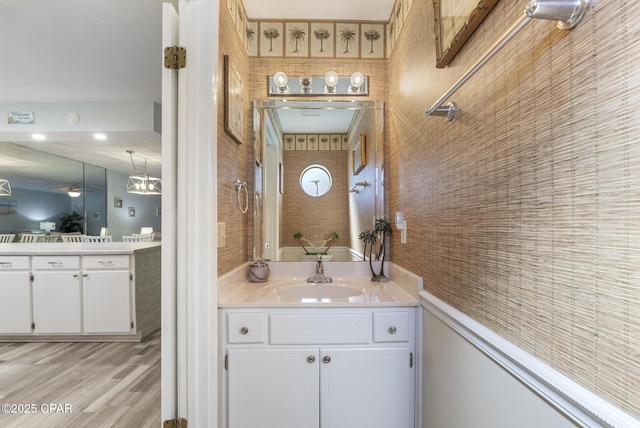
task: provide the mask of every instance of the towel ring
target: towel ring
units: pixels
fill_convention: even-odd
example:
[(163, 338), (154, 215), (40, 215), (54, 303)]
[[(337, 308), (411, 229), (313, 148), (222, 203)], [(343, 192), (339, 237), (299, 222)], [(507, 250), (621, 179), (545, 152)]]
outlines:
[[(240, 210), (243, 214), (248, 212), (249, 199), (247, 187), (247, 183), (243, 182), (238, 178), (235, 185), (237, 192), (237, 200), (238, 206)], [(241, 197), (241, 193), (244, 188), (244, 205), (242, 204)]]

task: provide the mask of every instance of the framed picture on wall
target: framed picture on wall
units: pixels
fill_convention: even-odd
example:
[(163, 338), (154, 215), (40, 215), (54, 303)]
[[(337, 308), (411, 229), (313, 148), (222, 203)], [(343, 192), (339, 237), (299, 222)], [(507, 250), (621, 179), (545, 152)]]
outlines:
[(366, 143), (365, 134), (361, 134), (358, 139), (354, 145), (352, 152), (353, 175), (357, 175), (366, 165)]
[(243, 80), (237, 71), (230, 62), (229, 56), (225, 54), (224, 59), (224, 123), (225, 131), (238, 143), (242, 144), (244, 123), (243, 90)]
[(476, 29), (482, 21), (496, 4), (498, 0), (433, 0), (435, 21), (436, 63), (436, 68), (444, 68), (452, 60)]

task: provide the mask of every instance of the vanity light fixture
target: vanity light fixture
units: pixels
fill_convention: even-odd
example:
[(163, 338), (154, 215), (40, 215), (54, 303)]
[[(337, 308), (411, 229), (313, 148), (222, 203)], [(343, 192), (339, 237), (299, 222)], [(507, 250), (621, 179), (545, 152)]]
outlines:
[(288, 94), (290, 91), (288, 84), (288, 77), (284, 72), (280, 71), (276, 73), (275, 73), (273, 77), (274, 82), (277, 87), (278, 94)]
[(145, 165), (143, 173), (138, 173), (137, 169), (133, 160), (132, 156), (135, 152), (131, 150), (127, 150), (127, 153), (129, 153), (132, 165), (137, 174), (135, 175), (129, 175), (127, 183), (126, 192), (129, 193), (145, 195), (160, 195), (162, 192), (162, 184), (160, 178), (150, 176), (147, 172), (146, 165), (146, 157), (145, 160)]
[(368, 77), (361, 72), (357, 71), (350, 75), (340, 75), (336, 72), (332, 70), (323, 75), (300, 74), (297, 78), (289, 78), (284, 72), (280, 71), (272, 75), (267, 75), (267, 96), (289, 96), (294, 97), (298, 96), (311, 97), (327, 97), (344, 95), (355, 96), (353, 95), (364, 96), (369, 95), (369, 82)]
[(8, 179), (0, 179), (0, 196), (11, 196), (12, 192), (10, 184)]
[(404, 213), (402, 212), (397, 212), (395, 213), (395, 217), (396, 229), (397, 229), (401, 231), (401, 242), (402, 244), (406, 244), (406, 240), (407, 228), (406, 221), (404, 217)]
[(364, 76), (361, 72), (357, 71), (351, 75), (349, 93), (352, 94), (359, 94), (361, 88), (365, 81), (365, 77)]
[(325, 82), (324, 93), (327, 94), (335, 94), (336, 92), (336, 87), (338, 83), (339, 79), (339, 78), (338, 74), (334, 71), (330, 71), (325, 74), (324, 80)]

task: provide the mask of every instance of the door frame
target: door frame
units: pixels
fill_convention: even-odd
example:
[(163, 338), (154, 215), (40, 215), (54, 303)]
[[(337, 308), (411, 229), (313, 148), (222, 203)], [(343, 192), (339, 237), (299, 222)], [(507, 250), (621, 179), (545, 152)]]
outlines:
[[(218, 364), (217, 332), (217, 226), (217, 142), (217, 109), (219, 0), (180, 0), (179, 5), (179, 45), (187, 48), (187, 66), (178, 72), (177, 142), (163, 156), (163, 283), (162, 306), (162, 420), (181, 418), (187, 419), (189, 426), (218, 427), (218, 375), (215, 369)], [(164, 183), (165, 164), (174, 170), (168, 173), (169, 183)]]

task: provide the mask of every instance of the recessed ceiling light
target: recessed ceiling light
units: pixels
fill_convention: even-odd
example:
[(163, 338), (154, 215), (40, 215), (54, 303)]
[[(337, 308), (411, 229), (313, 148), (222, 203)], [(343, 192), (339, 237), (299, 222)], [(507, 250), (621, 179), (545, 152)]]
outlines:
[(102, 133), (95, 133), (94, 136), (95, 139), (98, 140), (106, 140), (107, 138), (108, 137), (104, 134)]
[(34, 133), (33, 135), (32, 133), (32, 138), (38, 141), (44, 141), (46, 138), (47, 137), (43, 134), (38, 133)]

